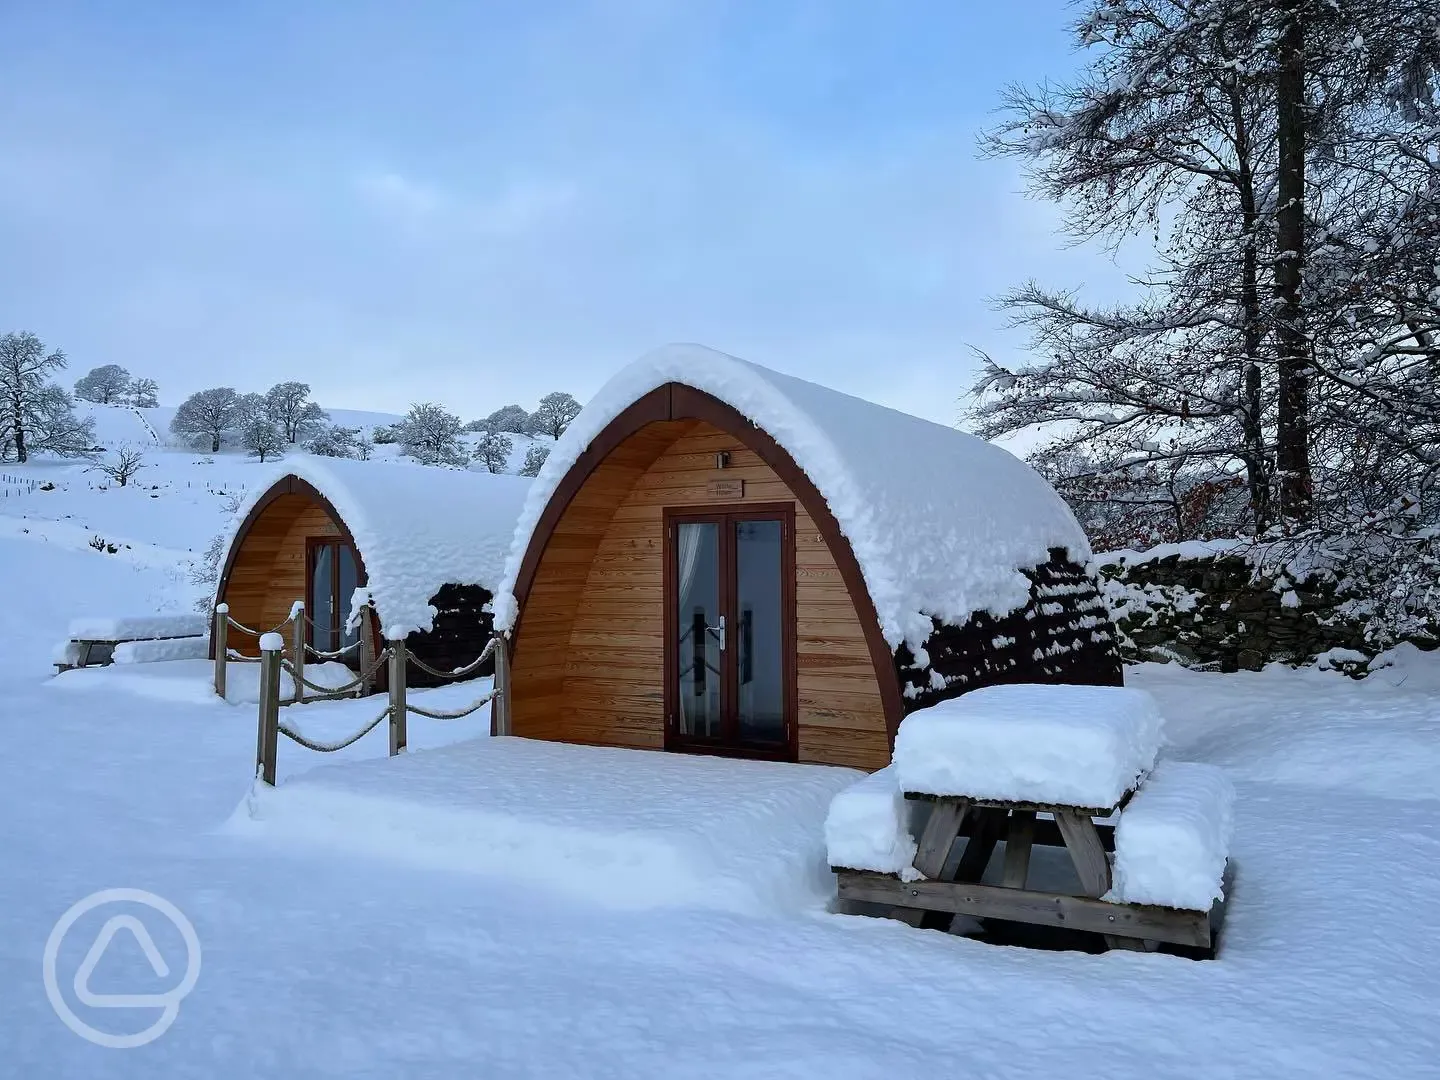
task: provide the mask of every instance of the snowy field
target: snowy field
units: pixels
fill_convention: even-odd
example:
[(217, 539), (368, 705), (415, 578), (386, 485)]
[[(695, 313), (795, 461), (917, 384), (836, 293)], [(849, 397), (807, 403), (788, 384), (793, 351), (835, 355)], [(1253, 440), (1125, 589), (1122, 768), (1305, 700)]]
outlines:
[[(184, 563), (221, 525), (216, 490), (242, 484), (255, 467), (236, 458), (166, 453), (142, 489), (95, 492), (75, 469), (49, 464), (0, 471), (68, 486), (0, 500), (0, 674), (7, 769), (0, 791), (0, 1073), (3, 1077), (805, 1077), (1419, 1077), (1440, 1075), (1440, 656), (1410, 653), (1363, 684), (1316, 670), (1211, 675), (1152, 665), (1128, 674), (1162, 703), (1174, 756), (1223, 766), (1237, 788), (1234, 891), (1216, 962), (1125, 952), (1098, 956), (997, 947), (881, 921), (828, 914), (804, 878), (809, 841), (818, 846), (824, 794), (853, 774), (816, 768), (793, 791), (774, 788), (769, 766), (735, 781), (739, 806), (722, 807), (710, 763), (656, 760), (656, 792), (601, 788), (558, 747), (509, 768), (503, 747), (474, 743), (486, 721), (411, 721), (411, 755), (386, 762), (383, 726), (346, 752), (324, 758), (281, 740), (279, 789), (252, 795), (255, 709), (207, 695), (203, 661), (50, 674), (50, 652), (72, 617), (187, 610), (192, 598)], [(203, 947), (203, 969), (172, 1027), (153, 1043), (133, 1051), (94, 1047), (61, 1025), (42, 986), (42, 954), (56, 919), (83, 896), (119, 886), (162, 895), (189, 917)], [(89, 981), (96, 993), (162, 993), (178, 979), (157, 977), (132, 937), (117, 936)], [(340, 736), (376, 714), (370, 701), (308, 705), (285, 715), (315, 737)], [(547, 774), (556, 784), (544, 820), (505, 821), (502, 783), (541, 792)], [(95, 911), (68, 934), (57, 963), (65, 993), (105, 915)], [(70, 996), (76, 1014), (105, 1031), (139, 1030), (157, 1010), (85, 1007)], [(733, 860), (785, 819), (787, 848), (748, 867)], [(473, 683), (414, 696), (452, 709), (484, 688)], [(736, 886), (771, 879), (787, 857), (796, 868), (793, 888)], [(184, 946), (149, 921), (161, 954), (182, 965)], [(94, 533), (130, 545), (111, 555), (86, 546)]]

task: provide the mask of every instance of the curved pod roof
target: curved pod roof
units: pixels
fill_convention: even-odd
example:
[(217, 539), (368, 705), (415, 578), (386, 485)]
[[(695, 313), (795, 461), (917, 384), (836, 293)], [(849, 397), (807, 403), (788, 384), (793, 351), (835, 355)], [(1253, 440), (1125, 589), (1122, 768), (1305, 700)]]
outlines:
[(525, 501), (496, 598), (496, 627), (509, 630), (519, 616), (513, 592), (541, 515), (586, 449), (626, 408), (670, 382), (692, 387), (730, 406), (775, 440), (813, 482), (854, 552), (886, 641), (893, 649), (905, 641), (918, 656), (933, 630), (931, 618), (958, 625), (980, 610), (1002, 616), (1027, 604), (1031, 583), (1020, 571), (1048, 561), (1051, 548), (1064, 548), (1074, 561), (1086, 561), (1091, 553), (1083, 530), (1055, 491), (1032, 468), (1004, 450), (972, 435), (807, 382), (698, 345), (673, 345), (654, 351), (623, 369), (602, 388), (558, 441)]
[(233, 558), (236, 539), (281, 486), (294, 477), (315, 490), (347, 530), (365, 566), (369, 592), (389, 637), (432, 628), (434, 612), (429, 601), (445, 584), (474, 584), (498, 595), (509, 544), (531, 483), (527, 478), (396, 463), (298, 456), (284, 461), (266, 474), (237, 509), (225, 536), (227, 560)]

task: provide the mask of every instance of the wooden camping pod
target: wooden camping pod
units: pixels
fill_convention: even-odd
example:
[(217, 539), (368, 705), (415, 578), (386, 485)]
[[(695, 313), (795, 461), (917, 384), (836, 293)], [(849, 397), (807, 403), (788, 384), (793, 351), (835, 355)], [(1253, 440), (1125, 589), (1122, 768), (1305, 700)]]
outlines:
[(935, 623), (933, 667), (917, 668), (909, 650), (891, 651), (855, 556), (820, 490), (776, 440), (721, 399), (674, 381), (642, 395), (605, 427), (561, 479), (532, 533), (514, 582), (518, 614), (511, 632), (511, 730), (518, 736), (655, 750), (674, 745), (674, 663), (665, 644), (675, 633), (668, 602), (672, 555), (667, 553), (667, 521), (677, 514), (782, 507), (794, 518), (786, 543), (788, 739), (774, 757), (876, 770), (888, 764), (895, 731), (907, 710), (995, 681), (1120, 682), (1120, 669), (1102, 602), (1089, 576), (1057, 550), (1048, 564), (1030, 570), (1031, 604), (1000, 621), (981, 614), (960, 627)]
[[(236, 532), (227, 553), (217, 582), (216, 601), (228, 604), (233, 620), (263, 632), (285, 621), (295, 601), (308, 598), (315, 542), (333, 540), (348, 544), (354, 553), (359, 586), (369, 582), (365, 558), (338, 509), (312, 484), (298, 476), (286, 475), (277, 480), (255, 501)], [(492, 636), (491, 592), (482, 586), (464, 583), (445, 584), (429, 599), (436, 612), (431, 630), (409, 634), (406, 639), (410, 652), (439, 670), (453, 670), (475, 660)], [(258, 640), (234, 628), (229, 633), (228, 647), (248, 656), (258, 656)], [(407, 680), (413, 686), (435, 685), (438, 681), (413, 666)], [(385, 611), (378, 611), (377, 640), (383, 636)], [(475, 674), (488, 676), (494, 669), (489, 660)]]

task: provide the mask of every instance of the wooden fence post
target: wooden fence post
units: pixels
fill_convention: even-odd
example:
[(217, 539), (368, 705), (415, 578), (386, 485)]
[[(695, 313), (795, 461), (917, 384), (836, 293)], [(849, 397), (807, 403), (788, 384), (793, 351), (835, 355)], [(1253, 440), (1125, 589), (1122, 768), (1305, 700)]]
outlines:
[(303, 703), (305, 688), (303, 681), (305, 668), (306, 634), (306, 613), (303, 601), (296, 601), (292, 608), (292, 661), (294, 680), (293, 703)]
[(406, 685), (406, 671), (408, 664), (408, 654), (404, 637), (389, 642), (390, 654), (388, 675), (390, 706), (390, 756), (396, 756), (405, 749), (407, 738)]
[(270, 632), (260, 637), (260, 681), (259, 728), (257, 746), (257, 777), (267, 784), (274, 787), (276, 774), (281, 665), (284, 643), (281, 634)]
[(367, 696), (373, 691), (374, 675), (365, 675), (375, 662), (373, 609), (368, 602), (361, 606), (359, 614), (359, 653), (362, 682), (357, 689), (357, 696)]
[(228, 634), (229, 615), (228, 604), (220, 603), (214, 608), (211, 637), (214, 654), (214, 688), (216, 693), (222, 700), (226, 698), (227, 686)]
[(496, 635), (496, 642), (494, 656), (494, 686), (495, 694), (492, 705), (492, 736), (511, 735), (510, 685), (510, 673), (508, 651), (508, 641), (502, 632)]

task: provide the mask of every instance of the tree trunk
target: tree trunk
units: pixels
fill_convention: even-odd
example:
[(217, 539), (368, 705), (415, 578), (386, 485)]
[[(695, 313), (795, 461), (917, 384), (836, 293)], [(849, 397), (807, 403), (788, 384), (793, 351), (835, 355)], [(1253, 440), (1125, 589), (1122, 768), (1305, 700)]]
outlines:
[(1243, 461), (1246, 467), (1252, 521), (1257, 536), (1269, 525), (1270, 492), (1263, 424), (1262, 380), (1260, 354), (1264, 333), (1258, 279), (1258, 250), (1257, 233), (1259, 218), (1254, 191), (1254, 179), (1250, 159), (1250, 147), (1242, 97), (1237, 86), (1230, 89), (1238, 169), (1238, 186), (1244, 232), (1242, 264), (1241, 301), (1244, 319), (1241, 401)]
[(1305, 26), (1302, 10), (1304, 0), (1282, 0), (1277, 80), (1278, 160), (1277, 257), (1275, 275), (1278, 356), (1277, 461), (1280, 483), (1280, 514), (1289, 520), (1304, 521), (1310, 515), (1312, 491), (1309, 458), (1308, 410), (1309, 398), (1309, 348), (1303, 317), (1302, 288), (1305, 247), (1304, 216), (1306, 141), (1305, 58)]
[(220, 449), (220, 437), (218, 432), (212, 432), (212, 444), (211, 453), (218, 453)]
[(24, 414), (20, 403), (17, 399), (14, 409), (13, 422), (13, 442), (16, 452), (18, 463), (25, 464), (28, 460), (28, 453), (25, 443)]

